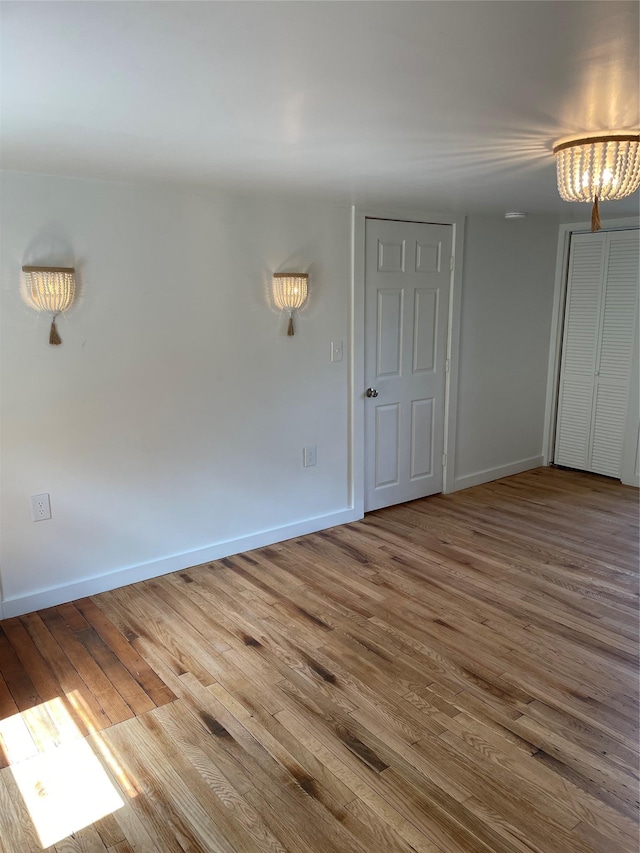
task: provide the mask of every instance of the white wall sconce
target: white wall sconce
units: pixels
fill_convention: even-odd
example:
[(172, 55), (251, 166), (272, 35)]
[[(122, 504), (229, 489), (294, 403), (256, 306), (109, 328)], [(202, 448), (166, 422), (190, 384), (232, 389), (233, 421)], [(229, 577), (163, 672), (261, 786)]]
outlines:
[(591, 231), (600, 230), (599, 201), (621, 199), (635, 192), (640, 185), (640, 134), (620, 133), (607, 133), (557, 142), (553, 150), (557, 160), (557, 178), (559, 194), (566, 201), (593, 202)]
[(273, 299), (277, 307), (288, 312), (289, 320), (287, 335), (294, 336), (293, 312), (303, 306), (308, 296), (308, 273), (275, 273), (272, 278)]
[(50, 345), (58, 345), (62, 343), (55, 324), (56, 318), (59, 314), (67, 310), (73, 303), (76, 285), (74, 268), (58, 267), (23, 266), (27, 294), (31, 303), (37, 310), (51, 314), (52, 318), (51, 323), (49, 341)]

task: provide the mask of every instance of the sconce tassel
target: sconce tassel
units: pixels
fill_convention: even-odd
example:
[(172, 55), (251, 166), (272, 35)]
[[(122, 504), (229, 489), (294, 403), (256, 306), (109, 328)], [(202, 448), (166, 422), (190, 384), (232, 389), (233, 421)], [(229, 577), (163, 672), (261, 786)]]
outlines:
[(592, 210), (591, 225), (591, 232), (595, 232), (601, 230), (602, 226), (599, 211), (599, 200), (596, 194)]
[(51, 325), (50, 329), (49, 342), (50, 345), (59, 345), (62, 343), (62, 339), (60, 338), (55, 322), (56, 317), (55, 313), (52, 317)]
[(294, 335), (294, 331), (293, 316), (291, 312), (289, 314), (289, 320), (287, 334), (288, 336), (292, 336)]

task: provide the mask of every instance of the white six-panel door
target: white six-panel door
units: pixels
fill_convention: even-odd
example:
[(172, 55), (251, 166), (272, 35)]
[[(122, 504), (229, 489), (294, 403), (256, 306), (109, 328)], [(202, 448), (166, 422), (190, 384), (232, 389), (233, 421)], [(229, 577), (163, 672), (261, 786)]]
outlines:
[(557, 464), (620, 478), (634, 340), (637, 321), (639, 278), (639, 231), (635, 231), (573, 235), (570, 257), (558, 407), (555, 460)]
[(366, 225), (365, 296), (365, 510), (371, 510), (441, 492), (443, 483), (444, 408), (446, 352), (452, 248), (452, 226), (386, 220), (368, 219)]

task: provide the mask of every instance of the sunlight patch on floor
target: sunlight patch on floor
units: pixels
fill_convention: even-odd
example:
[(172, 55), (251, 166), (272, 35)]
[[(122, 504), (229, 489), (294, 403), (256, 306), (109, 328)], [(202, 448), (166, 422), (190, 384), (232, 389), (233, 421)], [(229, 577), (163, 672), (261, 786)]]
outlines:
[[(25, 711), (0, 721), (0, 732), (13, 776), (26, 806), (43, 848), (56, 844), (71, 834), (120, 809), (124, 804), (123, 799), (92, 748), (90, 741), (83, 736), (62, 699), (56, 698)], [(128, 785), (124, 788), (135, 796), (135, 788), (118, 767), (113, 754), (106, 754), (100, 749), (117, 779), (121, 776)], [(99, 735), (92, 735), (97, 747), (100, 748)], [(70, 694), (71, 706), (76, 704)]]
[(86, 740), (77, 740), (31, 758), (12, 767), (12, 772), (30, 814), (43, 848), (53, 845), (74, 832), (121, 808), (124, 804)]
[[(139, 792), (134, 780), (130, 777), (116, 756), (100, 733), (96, 731), (90, 739), (93, 748), (101, 755), (104, 762), (108, 767), (122, 789), (129, 798), (135, 798)], [(90, 710), (82, 696), (75, 691), (66, 695), (68, 700), (78, 718), (89, 728), (91, 718)]]

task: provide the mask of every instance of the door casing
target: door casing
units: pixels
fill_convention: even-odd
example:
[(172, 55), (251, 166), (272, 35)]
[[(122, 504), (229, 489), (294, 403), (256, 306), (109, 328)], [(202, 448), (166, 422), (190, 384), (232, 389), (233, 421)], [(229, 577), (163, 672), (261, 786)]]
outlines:
[(381, 208), (356, 208), (352, 209), (352, 249), (353, 267), (350, 330), (351, 349), (349, 386), (350, 404), (350, 417), (349, 430), (351, 438), (350, 457), (351, 482), (350, 487), (352, 505), (360, 514), (364, 514), (364, 399), (365, 383), (364, 356), (365, 268), (365, 224), (367, 218), (373, 218), (453, 226), (452, 245), (454, 265), (449, 284), (449, 312), (447, 330), (447, 356), (450, 368), (446, 378), (444, 416), (444, 451), (447, 459), (443, 472), (443, 493), (454, 491), (456, 424), (458, 386), (462, 275), (465, 218), (419, 210), (404, 211)]

